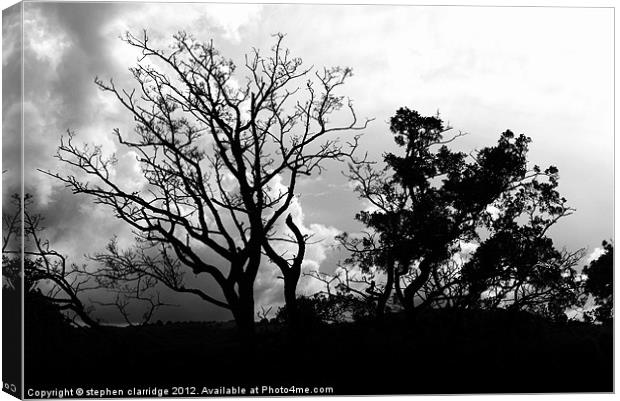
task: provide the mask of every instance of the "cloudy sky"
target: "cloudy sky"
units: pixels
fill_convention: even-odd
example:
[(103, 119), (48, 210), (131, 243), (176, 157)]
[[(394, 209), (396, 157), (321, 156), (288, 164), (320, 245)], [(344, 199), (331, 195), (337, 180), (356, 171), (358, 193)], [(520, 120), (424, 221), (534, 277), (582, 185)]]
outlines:
[[(36, 169), (64, 171), (53, 157), (61, 135), (69, 128), (78, 132), (81, 141), (100, 144), (109, 152), (118, 152), (120, 177), (128, 183), (138, 179), (134, 159), (114, 142), (111, 129), (131, 130), (131, 118), (110, 96), (96, 89), (93, 77), (113, 78), (118, 87), (134, 88), (127, 68), (136, 63), (136, 54), (117, 38), (126, 31), (138, 32), (146, 28), (157, 45), (166, 48), (175, 32), (183, 29), (200, 39), (212, 39), (222, 53), (238, 61), (253, 47), (268, 50), (273, 43), (272, 33), (287, 33), (285, 45), (308, 66), (350, 66), (354, 73), (341, 92), (353, 100), (358, 116), (375, 119), (365, 132), (361, 146), (375, 160), (392, 147), (387, 122), (396, 109), (404, 105), (425, 114), (439, 113), (455, 129), (470, 133), (455, 146), (468, 151), (494, 143), (505, 129), (531, 136), (530, 162), (541, 165), (555, 164), (560, 170), (560, 190), (577, 212), (558, 223), (551, 233), (557, 245), (572, 250), (584, 247), (591, 252), (613, 233), (613, 10), (602, 8), (541, 8), (221, 4), (103, 3), (24, 3), (24, 58), (25, 174), (27, 190), (34, 193), (38, 209), (46, 216), (47, 234), (55, 248), (75, 258), (101, 250), (113, 234), (128, 242), (131, 236), (125, 225), (110, 218), (108, 210), (94, 206), (88, 198), (75, 196)], [(325, 240), (310, 247), (305, 267), (332, 272), (340, 256), (331, 249), (335, 233), (360, 229), (353, 216), (365, 205), (352, 193), (338, 165), (332, 165), (323, 175), (303, 180), (297, 190), (301, 194), (293, 206), (293, 213), (308, 233)], [(3, 167), (14, 165), (19, 150), (14, 117), (19, 115), (18, 81), (3, 81)], [(226, 313), (187, 296), (174, 300), (184, 306), (162, 314), (162, 318), (195, 319), (227, 318)], [(281, 301), (281, 288), (273, 285), (277, 273), (266, 266), (257, 283), (257, 306)], [(4, 19), (3, 66), (7, 72), (16, 65), (19, 55), (9, 17)], [(3, 202), (17, 183), (17, 174), (5, 174)], [(313, 283), (302, 283), (300, 292), (313, 291)]]

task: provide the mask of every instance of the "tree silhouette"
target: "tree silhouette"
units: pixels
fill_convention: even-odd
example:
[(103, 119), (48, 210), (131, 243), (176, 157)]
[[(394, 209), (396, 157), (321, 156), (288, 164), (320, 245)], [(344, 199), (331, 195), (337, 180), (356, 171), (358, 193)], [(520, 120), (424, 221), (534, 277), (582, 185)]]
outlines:
[(506, 307), (517, 310), (524, 310), (544, 316), (552, 320), (567, 320), (566, 309), (575, 306), (581, 306), (582, 302), (580, 287), (574, 267), (583, 256), (582, 250), (573, 253), (556, 251), (549, 239), (524, 235), (522, 229), (511, 232), (499, 232), (482, 244), (470, 261), (463, 266), (462, 273), (466, 296), (459, 305), (476, 308), (487, 308)]
[(349, 319), (364, 320), (373, 315), (381, 318), (385, 309), (385, 304), (381, 302), (385, 296), (385, 285), (379, 281), (376, 273), (368, 271), (361, 272), (346, 266), (340, 266), (333, 274), (317, 271), (311, 271), (303, 274), (324, 284), (324, 289), (316, 293), (313, 298), (318, 307), (322, 305), (324, 320), (331, 322), (340, 322)]
[[(43, 217), (30, 211), (32, 204), (32, 197), (27, 194), (24, 198), (22, 207), (22, 200), (17, 194), (12, 198), (15, 212), (3, 215), (3, 242), (2, 246), (4, 286), (13, 289), (23, 286), (27, 316), (38, 316), (28, 321), (56, 320), (60, 322), (65, 319), (63, 313), (69, 313), (72, 318), (90, 327), (98, 327), (100, 323), (91, 317), (91, 308), (83, 303), (81, 298), (82, 294), (94, 288), (88, 277), (81, 273), (85, 268), (67, 262), (67, 257), (50, 247), (49, 241), (43, 237)], [(24, 244), (24, 250), (19, 249), (22, 240)], [(22, 256), (23, 258), (23, 274), (22, 271)]]
[[(118, 89), (113, 82), (95, 79), (99, 88), (114, 95), (133, 117), (136, 124), (134, 135), (114, 130), (118, 143), (136, 154), (146, 184), (138, 190), (123, 188), (114, 174), (117, 158), (104, 155), (100, 146), (77, 145), (74, 132), (62, 139), (56, 158), (80, 171), (81, 176), (47, 172), (61, 180), (75, 193), (91, 195), (96, 202), (111, 207), (117, 217), (130, 225), (139, 236), (141, 268), (136, 268), (120, 259), (111, 276), (139, 280), (149, 276), (176, 291), (195, 294), (207, 302), (230, 310), (242, 333), (251, 336), (254, 329), (254, 310), (253, 287), (264, 254), (281, 270), (290, 323), (296, 324), (295, 292), (305, 251), (305, 236), (287, 211), (294, 197), (298, 177), (320, 173), (326, 160), (350, 160), (358, 145), (358, 135), (342, 143), (335, 134), (345, 131), (363, 129), (369, 121), (359, 124), (351, 103), (334, 93), (352, 73), (351, 69), (338, 67), (314, 72), (282, 46), (283, 34), (275, 35), (275, 44), (267, 56), (255, 49), (245, 58), (246, 82), (237, 81), (235, 63), (219, 54), (212, 42), (200, 43), (184, 32), (174, 35), (175, 43), (168, 52), (153, 48), (145, 31), (141, 38), (127, 33), (124, 40), (142, 53), (138, 65), (130, 69), (139, 87), (130, 91)], [(183, 273), (209, 276), (220, 288), (223, 297), (184, 283)], [(351, 122), (341, 125), (331, 124), (329, 116), (344, 107), (349, 110)], [(156, 263), (145, 263), (145, 249), (167, 250)], [(283, 252), (277, 245), (283, 241), (296, 248), (294, 252)], [(111, 252), (107, 266), (114, 264), (114, 257), (123, 254)], [(211, 250), (213, 256), (205, 257), (203, 249)]]
[[(369, 164), (351, 166), (350, 177), (360, 195), (371, 206), (355, 216), (369, 229), (362, 236), (342, 235), (339, 240), (351, 253), (348, 263), (359, 267), (364, 273), (378, 267), (386, 276), (377, 301), (377, 314), (381, 314), (393, 291), (401, 305), (411, 313), (419, 307), (448, 305), (474, 307), (490, 296), (496, 305), (508, 302), (519, 308), (540, 303), (548, 306), (550, 297), (557, 301), (558, 293), (574, 294), (569, 287), (573, 283), (576, 254), (563, 254), (557, 251), (546, 234), (550, 227), (572, 211), (557, 191), (558, 169), (552, 166), (543, 171), (537, 166), (527, 169), (527, 152), (530, 139), (522, 135), (516, 136), (510, 131), (503, 132), (496, 145), (484, 148), (469, 155), (449, 149), (448, 145), (463, 133), (446, 138), (445, 133), (450, 130), (438, 116), (425, 117), (410, 109), (400, 108), (390, 122), (390, 128), (396, 143), (404, 152), (400, 155), (389, 153), (384, 155), (385, 167), (381, 170)], [(479, 246), (471, 261), (458, 263), (455, 259), (465, 244)], [(507, 302), (508, 293), (513, 295)]]
[(603, 241), (602, 244), (604, 251), (597, 259), (592, 261), (588, 266), (584, 267), (583, 271), (587, 276), (584, 288), (587, 294), (593, 295), (597, 307), (594, 310), (594, 317), (598, 320), (604, 323), (611, 323), (613, 319), (613, 254), (614, 248), (612, 242)]

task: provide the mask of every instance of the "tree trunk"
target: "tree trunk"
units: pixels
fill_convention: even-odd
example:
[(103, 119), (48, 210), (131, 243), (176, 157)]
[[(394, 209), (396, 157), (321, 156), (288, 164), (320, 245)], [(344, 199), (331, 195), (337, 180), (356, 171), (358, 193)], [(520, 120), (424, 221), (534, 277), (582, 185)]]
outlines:
[(385, 312), (386, 305), (392, 292), (394, 284), (394, 266), (392, 263), (387, 270), (387, 278), (386, 285), (383, 292), (379, 297), (377, 304), (376, 315), (377, 320), (382, 320), (384, 316)]
[(291, 332), (296, 334), (300, 332), (301, 326), (301, 322), (296, 293), (296, 289), (299, 279), (301, 270), (301, 266), (292, 266), (287, 272), (284, 277), (284, 291), (287, 316), (287, 322)]
[(305, 238), (299, 229), (292, 220), (292, 216), (289, 214), (286, 219), (286, 224), (295, 236), (298, 248), (298, 252), (291, 264), (281, 257), (276, 261), (282, 272), (284, 277), (284, 289), (288, 323), (292, 333), (296, 335), (301, 333), (300, 327), (301, 323), (300, 319), (296, 294), (296, 289), (301, 273), (301, 269), (306, 249)]
[(404, 308), (408, 313), (413, 314), (415, 309), (414, 302), (415, 295), (424, 285), (429, 280), (431, 272), (434, 266), (434, 263), (427, 259), (426, 259), (421, 262), (419, 268), (421, 273), (404, 289)]
[(252, 282), (249, 286), (246, 282), (242, 281), (238, 282), (239, 295), (235, 294), (234, 289), (229, 290), (225, 294), (231, 309), (241, 341), (249, 344), (254, 341), (255, 331), (254, 309), (253, 286)]
[(250, 343), (254, 341), (255, 331), (255, 324), (253, 316), (253, 305), (251, 311), (247, 310), (248, 309), (245, 305), (242, 310), (238, 313), (235, 319), (240, 337), (243, 342)]

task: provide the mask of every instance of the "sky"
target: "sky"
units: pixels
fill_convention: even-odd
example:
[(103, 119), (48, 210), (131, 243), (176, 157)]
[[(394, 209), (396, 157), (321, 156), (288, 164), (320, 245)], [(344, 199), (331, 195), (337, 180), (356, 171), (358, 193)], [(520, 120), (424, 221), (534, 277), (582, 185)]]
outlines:
[[(454, 146), (467, 152), (493, 144), (505, 129), (533, 138), (528, 159), (533, 164), (558, 166), (560, 173), (560, 191), (577, 211), (554, 226), (550, 234), (558, 247), (570, 250), (585, 248), (590, 256), (598, 254), (601, 241), (613, 236), (613, 10), (602, 8), (538, 8), (328, 5), (157, 3), (24, 3), (24, 84), (25, 186), (34, 196), (37, 210), (45, 216), (46, 234), (54, 248), (82, 263), (85, 255), (101, 251), (112, 236), (118, 236), (122, 244), (130, 244), (132, 236), (127, 227), (85, 196), (77, 196), (37, 169), (65, 172), (66, 168), (52, 157), (66, 129), (77, 131), (80, 142), (96, 144), (119, 155), (118, 179), (128, 186), (139, 181), (140, 172), (133, 157), (113, 140), (112, 129), (132, 130), (131, 118), (110, 95), (97, 90), (93, 78), (113, 78), (117, 86), (130, 89), (136, 86), (127, 69), (136, 63), (137, 54), (118, 38), (126, 31), (137, 32), (147, 29), (155, 45), (165, 48), (172, 42), (172, 34), (182, 29), (202, 40), (212, 40), (221, 53), (238, 61), (253, 47), (267, 51), (272, 45), (274, 33), (286, 33), (285, 45), (309, 67), (349, 66), (355, 72), (340, 92), (352, 100), (358, 117), (374, 118), (362, 136), (361, 147), (374, 161), (393, 149), (387, 121), (403, 105), (427, 115), (437, 113), (457, 131), (468, 132)], [(303, 268), (332, 273), (342, 255), (334, 249), (336, 233), (360, 231), (353, 215), (366, 206), (352, 191), (340, 165), (333, 164), (321, 175), (302, 179), (291, 212), (304, 231), (323, 241), (310, 245)], [(15, 166), (19, 153), (19, 127), (13, 123), (20, 110), (18, 81), (3, 81), (3, 166)], [(192, 297), (169, 294), (180, 307), (160, 311), (160, 319), (193, 320), (228, 319), (229, 314)], [(256, 307), (282, 304), (282, 284), (275, 269), (265, 265), (256, 283)], [(19, 62), (19, 47), (6, 18), (3, 29), (3, 68), (9, 72)], [(19, 175), (8, 172), (3, 179), (3, 203), (17, 184)], [(300, 284), (299, 293), (315, 292), (319, 284), (306, 279)], [(97, 311), (103, 319), (114, 320), (112, 312)]]

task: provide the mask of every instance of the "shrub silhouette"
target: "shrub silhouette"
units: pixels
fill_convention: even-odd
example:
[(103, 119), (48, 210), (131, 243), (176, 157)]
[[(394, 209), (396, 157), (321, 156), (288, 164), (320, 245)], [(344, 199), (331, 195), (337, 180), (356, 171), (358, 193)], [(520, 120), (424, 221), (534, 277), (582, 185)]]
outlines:
[(585, 284), (585, 291), (594, 297), (596, 304), (592, 317), (596, 320), (605, 323), (611, 323), (613, 319), (613, 247), (613, 243), (605, 241), (602, 244), (604, 251), (598, 258), (585, 267), (583, 271), (587, 276)]
[[(385, 167), (379, 168), (370, 164), (351, 165), (349, 176), (359, 195), (371, 205), (355, 217), (366, 226), (366, 231), (356, 236), (345, 233), (339, 237), (341, 244), (352, 253), (347, 263), (369, 275), (375, 268), (384, 273), (383, 284), (368, 281), (377, 306), (376, 315), (381, 316), (393, 294), (401, 307), (412, 313), (416, 310), (434, 307), (485, 308), (508, 307), (535, 312), (557, 319), (565, 318), (564, 311), (579, 300), (579, 291), (574, 268), (582, 252), (559, 252), (547, 234), (550, 227), (573, 211), (557, 190), (559, 177), (558, 169), (553, 165), (543, 170), (537, 165), (528, 168), (527, 154), (531, 139), (508, 130), (500, 134), (497, 143), (470, 154), (450, 149), (449, 144), (465, 134), (459, 133), (447, 138), (449, 129), (438, 116), (426, 116), (407, 108), (400, 108), (390, 120), (390, 131), (401, 152), (384, 154)], [(455, 259), (466, 244), (476, 247), (470, 260), (459, 262)]]

